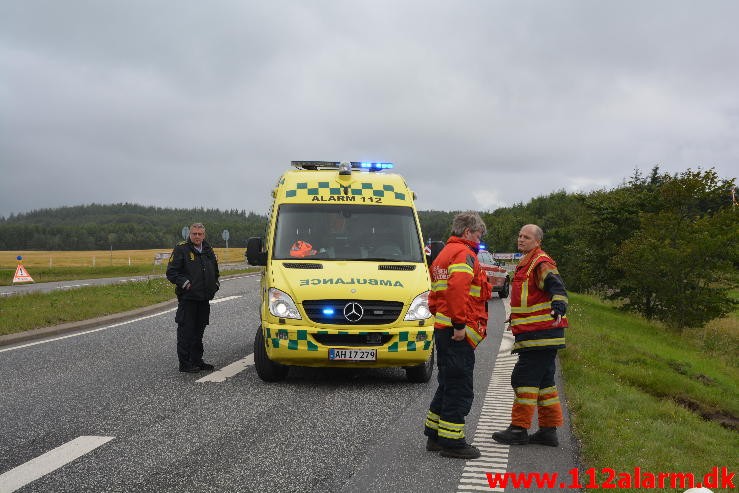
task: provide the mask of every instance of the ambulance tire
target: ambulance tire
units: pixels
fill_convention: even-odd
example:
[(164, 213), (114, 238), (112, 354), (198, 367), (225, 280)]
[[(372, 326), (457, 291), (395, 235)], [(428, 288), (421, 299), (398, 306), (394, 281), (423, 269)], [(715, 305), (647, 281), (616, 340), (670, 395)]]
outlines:
[(508, 297), (510, 293), (510, 282), (508, 278), (506, 278), (503, 288), (499, 291), (499, 298), (502, 299), (508, 298)]
[(261, 326), (257, 330), (254, 342), (254, 356), (255, 366), (259, 377), (266, 382), (277, 382), (285, 379), (290, 367), (271, 361), (267, 355), (263, 333)]
[(433, 373), (435, 357), (434, 354), (434, 350), (432, 349), (429, 359), (424, 363), (420, 365), (409, 367), (405, 367), (407, 380), (414, 383), (425, 383), (429, 381)]

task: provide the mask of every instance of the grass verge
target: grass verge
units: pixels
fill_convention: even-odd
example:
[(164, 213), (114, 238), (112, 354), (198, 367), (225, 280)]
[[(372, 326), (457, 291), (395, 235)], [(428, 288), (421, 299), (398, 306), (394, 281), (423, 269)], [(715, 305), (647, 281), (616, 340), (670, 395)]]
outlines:
[[(123, 283), (100, 286), (91, 286), (47, 293), (32, 293), (0, 297), (0, 336), (70, 322), (79, 321), (126, 311), (174, 299), (174, 286), (164, 278), (156, 278), (145, 281)], [(253, 272), (260, 268), (251, 268), (227, 271), (228, 275)]]
[(147, 281), (125, 283), (102, 286), (92, 286), (63, 291), (57, 291), (49, 293), (32, 293), (0, 298), (0, 336), (63, 323), (83, 320), (125, 311), (173, 299), (174, 295), (172, 284), (165, 279), (152, 279)]
[[(618, 310), (592, 297), (572, 294), (567, 349), (560, 354), (565, 380), (565, 387), (574, 430), (581, 442), (583, 466), (597, 469), (608, 468), (623, 472), (633, 472), (634, 467), (653, 472), (692, 472), (699, 481), (715, 466), (726, 466), (736, 472), (738, 455), (739, 377), (736, 337), (720, 357), (706, 353), (702, 342)], [(624, 488), (618, 491), (641, 491)]]

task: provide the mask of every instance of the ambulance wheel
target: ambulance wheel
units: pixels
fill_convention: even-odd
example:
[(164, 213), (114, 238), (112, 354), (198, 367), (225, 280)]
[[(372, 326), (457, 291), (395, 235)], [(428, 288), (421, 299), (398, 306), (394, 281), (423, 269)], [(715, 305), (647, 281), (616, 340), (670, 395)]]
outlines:
[(507, 277), (503, 287), (499, 293), (499, 298), (502, 299), (508, 298), (508, 297), (510, 293), (510, 283)]
[(254, 342), (254, 356), (255, 366), (259, 377), (266, 382), (273, 382), (280, 381), (286, 378), (289, 369), (288, 366), (277, 363), (270, 360), (266, 352), (265, 341), (261, 325), (257, 330)]
[(435, 358), (433, 348), (430, 356), (426, 362), (418, 366), (406, 367), (406, 376), (409, 381), (415, 383), (425, 383), (429, 381), (433, 372)]

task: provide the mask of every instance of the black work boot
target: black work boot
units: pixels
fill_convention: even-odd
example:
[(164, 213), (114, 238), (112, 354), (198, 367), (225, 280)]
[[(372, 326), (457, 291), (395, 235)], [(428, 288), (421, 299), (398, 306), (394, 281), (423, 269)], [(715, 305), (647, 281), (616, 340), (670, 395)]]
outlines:
[(542, 427), (529, 437), (529, 444), (536, 444), (557, 447), (559, 443), (555, 427)]
[(527, 431), (527, 429), (513, 425), (509, 425), (507, 429), (493, 433), (492, 437), (496, 442), (509, 445), (524, 445), (529, 443), (529, 437)]
[(475, 447), (469, 444), (465, 444), (465, 446), (456, 448), (441, 448), (440, 455), (444, 457), (454, 458), (458, 458), (470, 460), (471, 459), (476, 459), (480, 457), (480, 451)]
[(429, 451), (438, 451), (442, 450), (442, 448), (440, 444), (435, 440), (430, 437), (428, 437), (426, 445), (426, 450)]

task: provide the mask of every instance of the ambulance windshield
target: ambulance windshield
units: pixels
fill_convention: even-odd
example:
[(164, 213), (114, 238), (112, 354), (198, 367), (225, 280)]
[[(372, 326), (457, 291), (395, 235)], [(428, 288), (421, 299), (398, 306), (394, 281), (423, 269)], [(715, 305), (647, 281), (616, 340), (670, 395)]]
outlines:
[(273, 251), (273, 258), (279, 260), (309, 259), (344, 260), (364, 260), (414, 262), (423, 262), (422, 247), (413, 212), (410, 207), (333, 204), (283, 204), (279, 207)]

